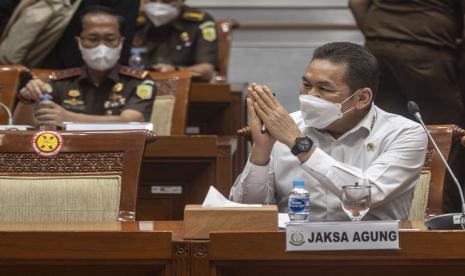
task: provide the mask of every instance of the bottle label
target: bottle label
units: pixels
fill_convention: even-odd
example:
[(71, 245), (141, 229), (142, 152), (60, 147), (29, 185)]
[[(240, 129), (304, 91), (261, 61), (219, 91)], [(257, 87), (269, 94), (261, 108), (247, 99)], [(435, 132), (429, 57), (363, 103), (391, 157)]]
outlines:
[(294, 212), (292, 213), (308, 212), (309, 210), (309, 200), (308, 198), (298, 197), (294, 197), (289, 199), (288, 207), (289, 211)]

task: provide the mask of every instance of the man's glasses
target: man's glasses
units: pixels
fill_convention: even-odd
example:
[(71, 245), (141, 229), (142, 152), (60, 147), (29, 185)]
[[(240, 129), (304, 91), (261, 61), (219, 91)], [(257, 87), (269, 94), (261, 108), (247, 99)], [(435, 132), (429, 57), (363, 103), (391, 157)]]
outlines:
[(102, 43), (109, 47), (114, 48), (115, 48), (119, 46), (122, 39), (122, 37), (118, 36), (106, 36), (102, 37), (96, 36), (86, 36), (84, 37), (80, 37), (80, 40), (83, 47), (87, 48), (91, 48), (96, 47)]

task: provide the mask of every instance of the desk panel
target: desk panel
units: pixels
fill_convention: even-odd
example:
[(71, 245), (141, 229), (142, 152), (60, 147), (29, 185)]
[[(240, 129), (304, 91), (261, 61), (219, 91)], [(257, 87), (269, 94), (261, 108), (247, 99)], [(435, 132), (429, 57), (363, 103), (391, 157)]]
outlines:
[(182, 240), (183, 221), (157, 221), (155, 222), (135, 222), (73, 225), (57, 224), (0, 225), (0, 275), (112, 275), (175, 275), (179, 276), (234, 275), (394, 275), (462, 275), (465, 268), (465, 231), (431, 231), (408, 229), (400, 231), (400, 250), (374, 251), (296, 252), (285, 253), (285, 235), (284, 231), (253, 233), (212, 233), (209, 240)]
[[(194, 136), (162, 136), (154, 143), (147, 146), (141, 170), (136, 215), (138, 220), (178, 220), (183, 218), (183, 212), (185, 204), (201, 204), (205, 197), (210, 186), (214, 186), (227, 197), (233, 182), (232, 174), (236, 166), (237, 138), (229, 136), (196, 135)], [(175, 187), (178, 191), (172, 192), (168, 189)]]
[(136, 275), (169, 275), (171, 271), (172, 247), (172, 237), (171, 232), (152, 229), (141, 230), (138, 223), (116, 223), (94, 224), (0, 224), (0, 275)]
[(211, 275), (294, 275), (309, 272), (317, 274), (344, 275), (443, 275), (463, 275), (465, 268), (465, 232), (455, 231), (402, 231), (400, 235), (400, 250), (370, 251), (343, 251), (321, 252), (285, 252), (285, 232), (261, 233), (211, 233), (208, 247)]

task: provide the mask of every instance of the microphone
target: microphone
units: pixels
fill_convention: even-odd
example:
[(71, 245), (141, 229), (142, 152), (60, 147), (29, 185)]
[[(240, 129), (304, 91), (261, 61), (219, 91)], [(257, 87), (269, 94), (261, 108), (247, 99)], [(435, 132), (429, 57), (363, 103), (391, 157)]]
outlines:
[(423, 123), (419, 109), (419, 106), (413, 101), (408, 101), (407, 106), (409, 113), (414, 116), (417, 120), (423, 124)]
[(1, 102), (0, 101), (0, 106), (5, 110), (8, 116), (8, 125), (12, 125), (13, 123), (13, 118), (12, 114), (10, 110), (6, 105)]
[(425, 221), (425, 225), (428, 229), (432, 230), (441, 229), (465, 229), (465, 202), (461, 186), (458, 180), (448, 164), (444, 156), (437, 145), (435, 141), (428, 130), (422, 119), (420, 112), (419, 106), (413, 101), (408, 101), (407, 106), (409, 113), (416, 118), (417, 121), (422, 125), (440, 158), (453, 180), (456, 185), (459, 192), (461, 201), (462, 213), (456, 213), (444, 214), (436, 216)]
[(0, 102), (0, 107), (2, 107), (6, 112), (8, 116), (8, 124), (6, 125), (0, 125), (0, 130), (28, 130), (33, 129), (33, 127), (28, 125), (13, 125), (13, 117), (11, 111), (8, 107), (8, 106)]

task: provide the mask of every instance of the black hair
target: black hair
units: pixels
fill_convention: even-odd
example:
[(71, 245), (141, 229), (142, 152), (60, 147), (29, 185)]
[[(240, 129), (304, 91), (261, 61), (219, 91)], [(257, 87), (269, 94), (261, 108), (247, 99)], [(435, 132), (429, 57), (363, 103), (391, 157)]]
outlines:
[(373, 96), (375, 96), (377, 92), (379, 80), (379, 71), (377, 59), (363, 46), (347, 42), (335, 42), (322, 45), (315, 50), (311, 61), (318, 59), (327, 60), (336, 64), (345, 64), (347, 67), (345, 79), (352, 93), (356, 92), (358, 89), (366, 87), (370, 88), (373, 92)]
[(126, 25), (126, 21), (124, 17), (119, 14), (113, 9), (105, 6), (97, 5), (92, 5), (87, 7), (83, 10), (83, 11), (80, 16), (80, 28), (79, 32), (80, 34), (83, 30), (83, 21), (85, 16), (91, 14), (104, 14), (111, 15), (117, 17), (117, 21), (119, 26), (119, 31), (122, 36), (123, 36), (125, 31)]

